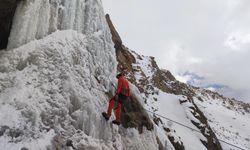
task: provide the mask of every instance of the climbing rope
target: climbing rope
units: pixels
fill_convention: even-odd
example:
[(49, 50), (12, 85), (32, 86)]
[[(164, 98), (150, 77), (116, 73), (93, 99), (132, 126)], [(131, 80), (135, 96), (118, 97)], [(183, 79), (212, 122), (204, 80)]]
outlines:
[[(175, 123), (184, 127), (193, 130), (191, 131), (195, 131), (201, 133), (199, 130), (193, 128), (178, 122), (164, 116), (156, 113), (146, 109), (144, 110), (146, 111), (157, 116), (170, 121)], [(216, 138), (218, 139), (217, 140), (221, 142), (229, 145), (233, 147), (237, 148), (241, 150), (247, 150), (245, 149), (244, 149), (238, 146), (225, 141), (221, 139)]]

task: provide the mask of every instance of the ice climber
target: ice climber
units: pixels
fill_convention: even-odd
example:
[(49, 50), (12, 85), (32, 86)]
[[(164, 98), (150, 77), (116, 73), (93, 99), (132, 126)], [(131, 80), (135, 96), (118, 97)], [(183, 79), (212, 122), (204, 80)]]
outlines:
[(128, 80), (127, 80), (122, 72), (115, 77), (118, 79), (118, 85), (115, 96), (114, 96), (109, 100), (109, 104), (107, 112), (108, 113), (104, 112), (102, 113), (103, 117), (107, 120), (109, 120), (110, 117), (112, 112), (112, 109), (114, 106), (115, 114), (116, 119), (111, 122), (118, 125), (120, 125), (121, 111), (122, 103), (127, 100), (130, 95), (130, 92)]

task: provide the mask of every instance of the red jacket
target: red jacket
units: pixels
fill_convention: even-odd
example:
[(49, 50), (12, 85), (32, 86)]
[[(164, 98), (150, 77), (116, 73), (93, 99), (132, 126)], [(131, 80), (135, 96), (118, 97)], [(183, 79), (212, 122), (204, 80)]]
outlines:
[(127, 80), (124, 76), (121, 76), (118, 80), (118, 85), (116, 93), (119, 94), (121, 94), (126, 96), (130, 96), (129, 82)]

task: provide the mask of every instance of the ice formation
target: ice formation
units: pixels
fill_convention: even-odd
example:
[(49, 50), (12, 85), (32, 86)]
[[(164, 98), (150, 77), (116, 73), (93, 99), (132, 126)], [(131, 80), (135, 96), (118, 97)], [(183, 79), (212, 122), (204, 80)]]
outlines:
[(109, 29), (108, 29), (100, 0), (74, 0), (70, 1), (58, 0), (29, 0), (25, 1), (20, 1), (15, 16), (11, 33), (9, 40), (8, 51), (1, 52), (0, 59), (0, 104), (1, 115), (0, 122), (2, 135), (0, 137), (0, 144), (3, 149), (18, 150), (22, 148), (35, 149), (71, 149), (65, 146), (67, 139), (72, 140), (74, 145), (78, 149), (104, 149), (108, 150), (117, 149), (157, 149), (157, 143), (154, 132), (146, 131), (142, 135), (135, 129), (126, 129), (122, 127), (116, 127), (104, 121), (100, 114), (105, 111), (108, 98), (106, 92), (114, 90), (110, 83), (115, 82), (115, 78), (117, 62)]
[[(157, 145), (154, 133), (145, 130), (145, 134), (140, 135), (136, 129), (129, 129), (114, 127), (104, 121), (100, 114), (105, 111), (108, 98), (105, 93), (113, 88), (108, 84), (113, 81), (117, 64), (115, 58), (115, 53), (111, 43), (106, 43), (100, 40), (101, 33), (97, 32), (92, 35), (87, 36), (71, 30), (66, 31), (58, 31), (41, 40), (33, 41), (16, 49), (10, 50), (1, 54), (0, 78), (1, 84), (0, 88), (1, 92), (0, 96), (1, 102), (1, 127), (5, 126), (9, 129), (21, 133), (16, 136), (13, 142), (9, 142), (12, 138), (9, 133), (0, 137), (0, 142), (4, 149), (20, 149), (24, 147), (32, 149), (36, 146), (42, 149), (55, 149), (56, 146), (65, 144), (65, 139), (71, 139), (79, 149), (127, 149), (155, 149)], [(62, 141), (57, 144), (52, 144), (49, 142), (57, 140)]]
[[(102, 4), (101, 0), (24, 0), (19, 2), (14, 18), (11, 33), (9, 40), (8, 49), (16, 48), (32, 40), (36, 39), (40, 39), (53, 32), (57, 30), (63, 30), (72, 29), (85, 34), (91, 34), (99, 31), (103, 31), (106, 25), (104, 15), (102, 8)], [(105, 35), (106, 33), (102, 33)]]

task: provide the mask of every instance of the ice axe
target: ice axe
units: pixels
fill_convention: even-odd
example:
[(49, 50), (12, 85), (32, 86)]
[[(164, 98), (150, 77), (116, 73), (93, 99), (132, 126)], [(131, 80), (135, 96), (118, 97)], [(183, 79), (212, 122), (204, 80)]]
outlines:
[(109, 76), (108, 78), (111, 83), (111, 84), (115, 89), (116, 91), (116, 87), (110, 78)]

